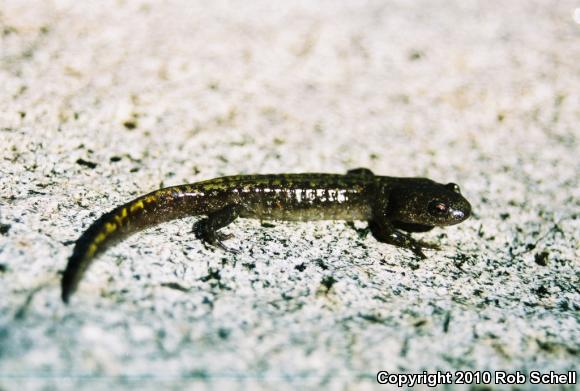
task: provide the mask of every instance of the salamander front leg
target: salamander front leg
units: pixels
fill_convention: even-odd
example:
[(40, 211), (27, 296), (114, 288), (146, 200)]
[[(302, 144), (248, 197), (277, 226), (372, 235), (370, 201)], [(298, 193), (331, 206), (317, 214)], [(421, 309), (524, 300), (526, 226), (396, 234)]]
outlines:
[(422, 259), (427, 258), (421, 249), (425, 248), (432, 248), (430, 246), (415, 240), (409, 235), (396, 229), (393, 225), (388, 222), (378, 222), (374, 221), (369, 221), (369, 227), (373, 235), (378, 241), (411, 250), (415, 255)]
[(239, 209), (234, 205), (230, 205), (210, 214), (206, 217), (196, 222), (193, 227), (193, 231), (198, 239), (200, 239), (205, 243), (222, 248), (224, 250), (229, 252), (238, 253), (239, 250), (227, 247), (223, 242), (234, 237), (232, 234), (226, 234), (217, 231), (233, 222), (239, 215)]

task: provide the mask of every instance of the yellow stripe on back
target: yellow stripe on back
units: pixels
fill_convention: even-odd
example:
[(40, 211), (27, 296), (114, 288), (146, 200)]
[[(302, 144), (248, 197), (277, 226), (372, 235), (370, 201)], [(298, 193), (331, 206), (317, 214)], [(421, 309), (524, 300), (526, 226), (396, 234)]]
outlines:
[(130, 212), (133, 213), (141, 209), (144, 209), (144, 204), (142, 200), (138, 200), (130, 206)]

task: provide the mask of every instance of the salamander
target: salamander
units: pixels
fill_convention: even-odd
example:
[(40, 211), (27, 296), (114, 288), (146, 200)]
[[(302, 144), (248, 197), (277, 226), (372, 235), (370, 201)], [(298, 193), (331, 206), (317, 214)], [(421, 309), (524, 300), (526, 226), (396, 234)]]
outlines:
[(196, 237), (208, 244), (235, 252), (223, 243), (232, 236), (219, 231), (239, 217), (266, 220), (326, 220), (367, 221), (369, 229), (376, 240), (410, 250), (419, 258), (426, 258), (423, 249), (434, 247), (411, 238), (410, 232), (425, 232), (437, 227), (459, 224), (471, 215), (471, 205), (461, 194), (459, 186), (453, 183), (443, 184), (424, 178), (379, 176), (364, 167), (348, 171), (346, 175), (317, 173), (231, 176), (164, 188), (139, 197), (106, 213), (94, 222), (77, 240), (62, 277), (62, 300), (67, 304), (87, 269), (97, 256), (116, 243), (131, 234), (166, 221), (192, 216), (205, 216), (195, 223), (193, 231)]

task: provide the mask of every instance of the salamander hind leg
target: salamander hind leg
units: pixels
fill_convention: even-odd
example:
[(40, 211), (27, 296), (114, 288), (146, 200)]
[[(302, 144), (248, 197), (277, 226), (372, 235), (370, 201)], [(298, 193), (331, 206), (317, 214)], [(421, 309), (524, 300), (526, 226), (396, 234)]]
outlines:
[(398, 230), (391, 224), (387, 222), (381, 223), (373, 220), (369, 222), (369, 227), (373, 235), (378, 241), (411, 250), (415, 255), (422, 259), (427, 258), (422, 250), (425, 248), (435, 248), (437, 247), (421, 242), (417, 241), (407, 234)]
[(223, 242), (234, 237), (232, 234), (226, 234), (218, 231), (233, 222), (239, 215), (239, 209), (234, 205), (230, 205), (210, 214), (206, 217), (196, 222), (193, 227), (193, 231), (198, 239), (201, 239), (203, 242), (213, 246), (217, 246), (228, 252), (238, 253), (239, 250), (227, 247)]

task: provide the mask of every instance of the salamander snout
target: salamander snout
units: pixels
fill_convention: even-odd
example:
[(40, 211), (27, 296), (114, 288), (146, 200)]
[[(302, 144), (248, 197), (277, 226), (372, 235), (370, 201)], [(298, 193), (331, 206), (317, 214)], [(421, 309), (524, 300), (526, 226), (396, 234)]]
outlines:
[(451, 210), (450, 213), (452, 217), (456, 220), (463, 220), (465, 216), (465, 214), (463, 211), (459, 210)]
[(446, 194), (441, 194), (428, 203), (427, 210), (428, 217), (425, 218), (430, 221), (435, 225), (444, 226), (457, 224), (469, 218), (471, 214), (471, 206), (467, 200), (458, 193), (448, 193)]
[(465, 220), (470, 217), (471, 213), (471, 208), (470, 204), (466, 201), (459, 208), (455, 208), (451, 207), (449, 213), (451, 217), (455, 222), (455, 223), (459, 223)]

